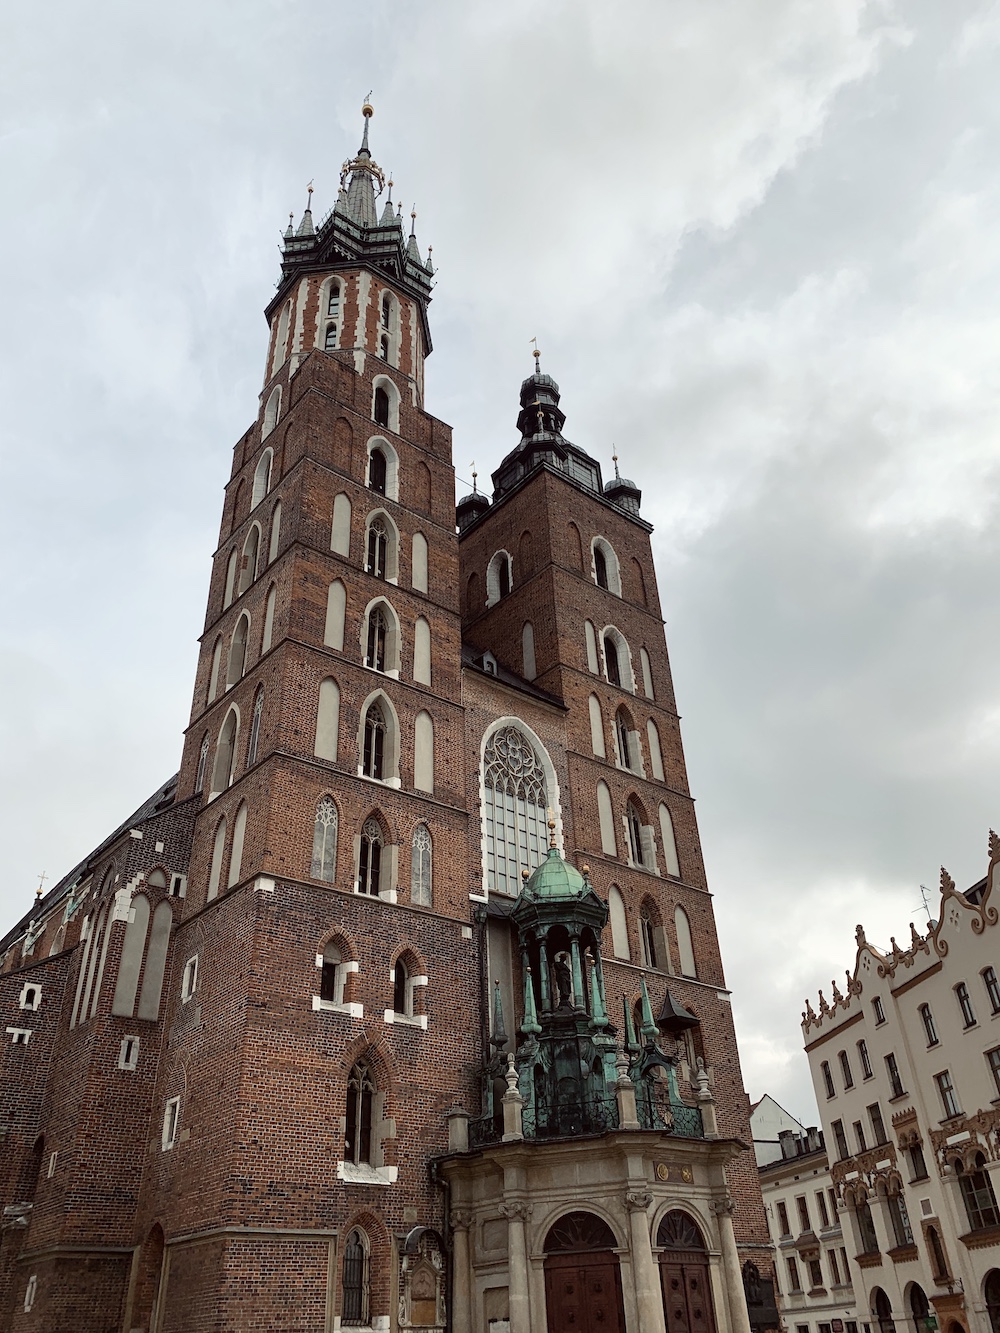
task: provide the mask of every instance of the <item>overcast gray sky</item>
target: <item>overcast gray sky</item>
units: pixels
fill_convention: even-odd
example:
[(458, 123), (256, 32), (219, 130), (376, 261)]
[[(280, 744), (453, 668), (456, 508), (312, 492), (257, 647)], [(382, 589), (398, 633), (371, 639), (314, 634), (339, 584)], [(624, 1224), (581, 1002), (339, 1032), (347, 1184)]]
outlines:
[(345, 4), (322, 0), (175, 0), (168, 6), (53, 0), (8, 14), (0, 55), (3, 319), (0, 323), (3, 473), (0, 517), (9, 563), (0, 616), (0, 931), (29, 906), (41, 870), (54, 881), (176, 768), (231, 447), (255, 415), (281, 228), (314, 177), (319, 214), (333, 203), (341, 161), (358, 147), (361, 99), (373, 88), (372, 144), (438, 266), (426, 405), (454, 426), (458, 475), (487, 474), (516, 440), (517, 393), (534, 335), (562, 388), (568, 436), (607, 463), (614, 443), (646, 495), (688, 758), (750, 1092), (814, 1116), (798, 1023), (803, 997), (853, 965), (856, 921), (879, 943), (922, 919), (919, 884), (936, 885), (941, 861), (966, 885), (985, 872), (988, 825), (1000, 823), (1000, 594), (997, 581), (1000, 393), (1000, 5), (846, 0), (528, 0)]

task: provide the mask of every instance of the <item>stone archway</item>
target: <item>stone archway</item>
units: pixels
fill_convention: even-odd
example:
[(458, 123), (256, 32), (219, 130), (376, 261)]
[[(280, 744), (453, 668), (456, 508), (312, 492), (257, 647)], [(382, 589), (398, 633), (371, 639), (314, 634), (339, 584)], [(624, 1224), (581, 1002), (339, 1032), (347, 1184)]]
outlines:
[(549, 1230), (544, 1245), (545, 1255), (544, 1268), (548, 1333), (624, 1333), (625, 1325), (619, 1260), (616, 1249), (618, 1243), (611, 1229), (603, 1220), (591, 1213), (576, 1211), (563, 1216)]
[(661, 1288), (667, 1333), (716, 1333), (710, 1281), (708, 1255), (701, 1232), (689, 1215), (680, 1210), (673, 1210), (665, 1215), (657, 1231)]

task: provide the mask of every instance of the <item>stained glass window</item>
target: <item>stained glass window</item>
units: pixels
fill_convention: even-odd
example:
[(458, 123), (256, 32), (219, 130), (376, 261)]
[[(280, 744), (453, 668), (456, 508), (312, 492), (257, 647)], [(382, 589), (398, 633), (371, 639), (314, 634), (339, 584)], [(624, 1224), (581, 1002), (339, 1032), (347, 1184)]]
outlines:
[(484, 811), (488, 889), (513, 897), (520, 892), (522, 870), (532, 871), (546, 855), (547, 844), (546, 813), (548, 802), (544, 770), (540, 758), (522, 731), (512, 725), (499, 729), (489, 738), (484, 755)]

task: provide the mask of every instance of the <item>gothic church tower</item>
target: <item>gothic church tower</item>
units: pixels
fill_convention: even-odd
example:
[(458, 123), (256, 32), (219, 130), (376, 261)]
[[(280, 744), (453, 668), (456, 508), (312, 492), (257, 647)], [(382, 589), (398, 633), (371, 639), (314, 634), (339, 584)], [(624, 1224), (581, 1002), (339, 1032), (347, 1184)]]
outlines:
[(269, 334), (258, 418), (233, 450), (181, 771), (64, 878), (0, 943), (0, 1004), (14, 1033), (0, 1073), (4, 1231), (0, 1233), (0, 1329), (175, 1332), (249, 1329), (554, 1333), (565, 1328), (658, 1333), (745, 1333), (770, 1327), (768, 1312), (746, 1308), (744, 1273), (771, 1267), (732, 1020), (685, 768), (642, 493), (567, 439), (558, 385), (537, 367), (520, 388), (519, 443), (493, 474), (493, 492), (455, 502), (450, 430), (423, 407), (432, 273), (369, 151), (367, 103), (362, 147), (344, 166), (335, 206), (317, 226), (310, 210), (285, 233), (280, 283), (266, 312)]

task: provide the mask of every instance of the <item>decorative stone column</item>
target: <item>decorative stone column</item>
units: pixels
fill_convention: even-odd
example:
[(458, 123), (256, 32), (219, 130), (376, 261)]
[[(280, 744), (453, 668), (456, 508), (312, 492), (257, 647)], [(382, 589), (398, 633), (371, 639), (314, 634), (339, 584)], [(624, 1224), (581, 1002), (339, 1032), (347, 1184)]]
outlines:
[(628, 1074), (628, 1061), (623, 1051), (619, 1051), (616, 1065), (618, 1076), (616, 1094), (620, 1129), (638, 1130), (641, 1126), (638, 1119), (635, 1086)]
[(750, 1324), (732, 1217), (735, 1202), (728, 1194), (724, 1199), (713, 1201), (712, 1210), (718, 1220), (726, 1290), (729, 1307), (731, 1333), (751, 1333)]
[(624, 1196), (624, 1203), (629, 1213), (630, 1231), (630, 1246), (639, 1333), (666, 1333), (658, 1267), (653, 1256), (647, 1212), (653, 1196), (643, 1189), (629, 1189)]
[(522, 1200), (500, 1203), (499, 1212), (508, 1219), (508, 1277), (510, 1333), (531, 1333), (531, 1323), (525, 1223), (531, 1217), (532, 1206)]
[(508, 1069), (505, 1077), (507, 1089), (502, 1098), (503, 1126), (504, 1130), (502, 1138), (503, 1142), (517, 1141), (523, 1138), (522, 1114), (524, 1101), (518, 1090), (518, 1073), (515, 1066), (515, 1056), (509, 1052), (507, 1056)]
[(473, 1315), (471, 1305), (472, 1290), (469, 1231), (472, 1221), (472, 1213), (470, 1209), (456, 1208), (450, 1212), (450, 1223), (452, 1230), (453, 1268), (451, 1326), (454, 1333), (473, 1333)]

